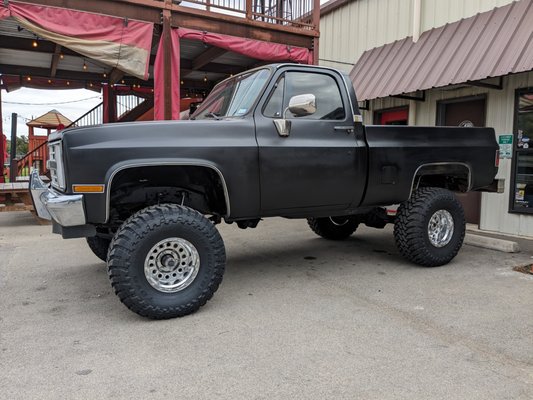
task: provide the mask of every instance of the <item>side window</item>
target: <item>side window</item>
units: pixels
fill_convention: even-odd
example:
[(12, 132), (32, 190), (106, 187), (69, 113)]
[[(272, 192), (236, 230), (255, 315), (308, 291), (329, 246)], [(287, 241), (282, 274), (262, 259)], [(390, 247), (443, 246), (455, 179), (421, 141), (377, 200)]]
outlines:
[[(287, 108), (290, 98), (297, 95), (306, 94), (315, 94), (317, 111), (312, 115), (299, 118), (306, 119), (339, 120), (344, 120), (346, 116), (341, 94), (337, 83), (333, 77), (325, 74), (302, 72), (287, 72), (279, 79), (268, 100), (263, 110), (263, 114), (267, 117), (276, 118), (281, 118), (284, 110)], [(297, 118), (293, 114), (287, 111), (287, 118)]]

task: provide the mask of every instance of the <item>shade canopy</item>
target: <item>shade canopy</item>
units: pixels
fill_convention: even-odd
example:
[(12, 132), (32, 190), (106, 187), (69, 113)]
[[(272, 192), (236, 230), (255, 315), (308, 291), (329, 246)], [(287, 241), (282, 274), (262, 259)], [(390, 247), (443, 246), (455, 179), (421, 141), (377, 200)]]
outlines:
[(56, 110), (52, 110), (48, 112), (28, 122), (27, 121), (27, 126), (32, 127), (56, 129), (61, 125), (65, 127), (71, 125), (73, 122)]

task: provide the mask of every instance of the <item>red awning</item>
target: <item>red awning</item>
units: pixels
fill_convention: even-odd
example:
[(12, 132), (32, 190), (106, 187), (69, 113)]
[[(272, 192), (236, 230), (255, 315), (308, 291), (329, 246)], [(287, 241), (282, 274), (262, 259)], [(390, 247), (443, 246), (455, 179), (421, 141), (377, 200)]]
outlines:
[(312, 64), (312, 52), (306, 48), (297, 47), (263, 41), (237, 37), (190, 29), (182, 28), (177, 29), (180, 38), (202, 41), (206, 44), (221, 48), (236, 53), (260, 60), (275, 62), (291, 62), (307, 64)]
[(148, 71), (153, 29), (154, 24), (150, 23), (56, 7), (52, 7), (9, 1), (8, 7), (0, 6), (0, 19), (11, 16), (24, 28), (39, 36), (77, 52), (85, 56), (99, 61), (142, 79), (148, 79)]

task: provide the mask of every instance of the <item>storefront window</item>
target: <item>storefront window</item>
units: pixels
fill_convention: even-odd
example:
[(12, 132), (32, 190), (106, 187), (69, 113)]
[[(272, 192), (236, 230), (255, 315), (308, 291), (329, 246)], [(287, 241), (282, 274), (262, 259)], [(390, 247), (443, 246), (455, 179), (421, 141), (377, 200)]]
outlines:
[(516, 212), (533, 213), (533, 88), (530, 89), (517, 91), (515, 127), (515, 153), (513, 169), (513, 187), (511, 203), (511, 209)]

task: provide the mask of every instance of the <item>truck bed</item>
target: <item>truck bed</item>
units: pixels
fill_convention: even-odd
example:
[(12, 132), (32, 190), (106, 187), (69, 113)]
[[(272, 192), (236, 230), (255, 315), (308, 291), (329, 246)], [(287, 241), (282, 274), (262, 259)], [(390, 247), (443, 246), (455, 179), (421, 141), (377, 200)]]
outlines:
[(469, 189), (474, 190), (490, 185), (497, 170), (495, 157), (498, 149), (494, 129), (489, 128), (395, 126), (365, 126), (365, 135), (368, 146), (368, 169), (369, 173), (366, 194), (361, 205), (387, 205), (401, 202), (408, 198), (417, 172), (421, 167), (430, 166), (437, 168), (439, 164), (446, 165), (453, 164), (462, 165), (470, 170), (470, 178)]

